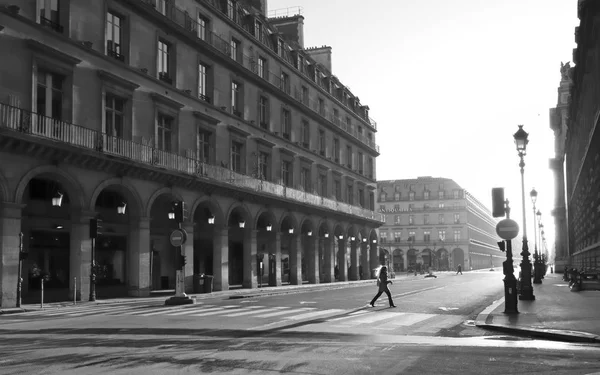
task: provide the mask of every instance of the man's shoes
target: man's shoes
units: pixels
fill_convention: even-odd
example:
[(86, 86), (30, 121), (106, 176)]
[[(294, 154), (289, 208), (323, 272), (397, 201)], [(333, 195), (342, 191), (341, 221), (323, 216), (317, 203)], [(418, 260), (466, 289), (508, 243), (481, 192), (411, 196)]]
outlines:
[(390, 308), (395, 308), (398, 306), (392, 305), (390, 305)]
[(375, 305), (370, 303), (366, 306), (373, 308), (374, 306)]

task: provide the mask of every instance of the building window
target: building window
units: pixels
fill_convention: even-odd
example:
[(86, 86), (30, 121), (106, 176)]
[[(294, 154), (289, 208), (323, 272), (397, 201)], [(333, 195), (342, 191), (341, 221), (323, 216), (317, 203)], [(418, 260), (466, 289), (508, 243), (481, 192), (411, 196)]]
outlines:
[(310, 169), (306, 168), (302, 168), (300, 172), (300, 184), (304, 191), (309, 192), (311, 191), (310, 173)]
[(408, 205), (408, 211), (413, 211), (414, 209), (414, 203), (413, 205), (412, 203)]
[(443, 209), (445, 208), (445, 204), (443, 203), (438, 203), (438, 207), (439, 209)]
[(429, 216), (428, 214), (424, 214), (424, 223), (425, 225), (429, 224)]
[(327, 176), (323, 174), (321, 174), (319, 175), (318, 184), (318, 192), (320, 196), (325, 197), (327, 196)]
[(339, 201), (341, 200), (341, 183), (339, 180), (335, 180), (334, 183), (334, 198)]
[(199, 127), (197, 135), (197, 159), (204, 163), (210, 163), (210, 148), (211, 146), (210, 141), (211, 137), (211, 133)]
[(394, 215), (394, 224), (396, 225), (400, 225), (401, 223), (401, 215)]
[(409, 200), (414, 201), (415, 199), (415, 192), (411, 191), (410, 193), (409, 191)]
[(268, 129), (269, 125), (269, 109), (268, 98), (260, 95), (259, 100), (259, 126), (264, 129)]
[(439, 240), (443, 242), (444, 240), (445, 242), (446, 236), (446, 231), (444, 230), (439, 230), (438, 232), (438, 236)]
[(235, 13), (235, 4), (233, 0), (227, 0), (227, 15), (230, 19), (235, 21), (236, 20)]
[(237, 116), (241, 116), (241, 86), (238, 82), (232, 81), (231, 86), (231, 105), (233, 114)]
[(172, 84), (171, 68), (170, 59), (171, 45), (167, 42), (161, 39), (158, 43), (158, 78), (163, 81), (167, 83)]
[(284, 139), (290, 140), (291, 138), (291, 112), (287, 109), (283, 109), (282, 112), (282, 135)]
[(241, 45), (240, 41), (239, 41), (234, 38), (232, 38), (230, 44), (230, 58), (236, 61), (239, 61), (239, 57), (241, 52), (240, 45)]
[(360, 151), (358, 154), (358, 161), (357, 159), (358, 167), (358, 173), (362, 175), (363, 173), (364, 175), (364, 168), (363, 166), (364, 162), (364, 158), (362, 153)]
[(173, 118), (159, 113), (157, 121), (157, 141), (156, 139), (157, 147), (160, 151), (171, 152), (172, 148), (172, 142), (173, 122), (174, 122)]
[(198, 98), (207, 102), (211, 102), (208, 96), (207, 95), (207, 75), (208, 67), (204, 64), (200, 63), (198, 66)]
[(460, 215), (459, 213), (455, 213), (454, 216), (454, 223), (456, 224), (460, 223)]
[(416, 235), (414, 231), (409, 231), (408, 235), (408, 239), (406, 239), (410, 242), (414, 242), (416, 238)]
[(325, 116), (326, 115), (325, 110), (325, 103), (323, 99), (319, 98), (318, 101), (318, 107), (319, 113), (321, 116)]
[(431, 238), (430, 231), (424, 231), (423, 234), (424, 237), (423, 238), (424, 242), (430, 242)]
[(264, 36), (263, 31), (263, 27), (262, 23), (256, 20), (255, 21), (254, 35), (258, 40), (263, 41)]
[(382, 231), (380, 233), (380, 242), (383, 243), (387, 243), (387, 233), (388, 232)]
[(401, 197), (401, 193), (399, 192), (395, 192), (394, 195), (394, 200), (396, 201), (400, 201)]
[(207, 30), (208, 26), (208, 22), (206, 18), (201, 14), (198, 14), (197, 19), (197, 37), (202, 40), (206, 40)]
[(257, 73), (261, 78), (265, 79), (266, 75), (266, 67), (267, 63), (265, 58), (261, 57), (259, 57), (258, 60), (258, 69)]
[(258, 178), (262, 180), (267, 180), (269, 175), (268, 171), (269, 171), (268, 167), (269, 163), (269, 154), (265, 152), (259, 152), (258, 165), (258, 171), (259, 175)]
[(333, 153), (334, 161), (337, 163), (341, 162), (340, 161), (340, 143), (339, 139), (335, 138), (333, 140)]
[(243, 144), (236, 141), (231, 142), (230, 165), (230, 169), (241, 174), (243, 170), (242, 165), (242, 156)]
[(341, 125), (341, 121), (339, 115), (339, 110), (337, 108), (333, 108), (333, 121), (335, 125), (339, 126)]
[(409, 225), (414, 225), (414, 215), (409, 215)]
[(39, 23), (44, 26), (50, 28), (55, 31), (61, 33), (64, 31), (63, 27), (60, 23), (60, 16), (59, 0), (38, 0), (39, 18)]
[(325, 156), (326, 154), (326, 134), (324, 130), (319, 130), (319, 152), (321, 156)]
[(438, 217), (438, 222), (439, 224), (443, 224), (445, 223), (445, 219), (443, 214), (439, 214)]
[(302, 103), (306, 105), (309, 105), (309, 90), (306, 86), (302, 86)]
[(122, 45), (123, 37), (122, 33), (123, 21), (122, 17), (121, 17), (110, 11), (107, 13), (106, 36), (106, 54), (120, 61), (125, 61), (122, 49)]
[(124, 128), (123, 130), (124, 122), (124, 116), (125, 100), (112, 94), (107, 93), (105, 100), (105, 132), (108, 136), (120, 138), (123, 138)]
[(459, 230), (454, 230), (454, 241), (458, 242), (459, 241), (461, 240), (461, 231)]
[(292, 166), (290, 162), (285, 160), (281, 162), (281, 168), (282, 184), (288, 187), (292, 187)]
[(279, 56), (283, 58), (284, 56), (284, 41), (282, 39), (278, 39), (277, 44), (278, 49), (277, 52)]
[(453, 193), (453, 197), (454, 199), (458, 199), (459, 197), (459, 190), (454, 190)]
[(289, 76), (287, 73), (283, 72), (281, 74), (281, 79), (280, 83), (281, 85), (280, 89), (284, 91), (285, 93), (289, 94), (290, 92), (290, 81)]
[(310, 146), (310, 126), (308, 121), (306, 120), (302, 120), (302, 124), (301, 141), (303, 147), (305, 148), (309, 148)]
[(347, 166), (348, 168), (352, 168), (352, 148), (351, 146), (347, 146), (346, 158)]
[(438, 194), (438, 198), (440, 199), (444, 199), (444, 191), (439, 191)]
[(428, 200), (430, 197), (430, 192), (426, 190), (424, 192), (424, 200)]
[(347, 194), (346, 192), (347, 198), (347, 203), (352, 205), (353, 203), (354, 205), (354, 191), (352, 183), (347, 186)]
[(395, 232), (394, 233), (394, 242), (399, 242), (401, 241), (402, 233), (403, 232), (397, 231)]
[(64, 77), (54, 73), (47, 72), (42, 70), (38, 70), (37, 80), (36, 103), (37, 114), (59, 120), (63, 120), (63, 93)]

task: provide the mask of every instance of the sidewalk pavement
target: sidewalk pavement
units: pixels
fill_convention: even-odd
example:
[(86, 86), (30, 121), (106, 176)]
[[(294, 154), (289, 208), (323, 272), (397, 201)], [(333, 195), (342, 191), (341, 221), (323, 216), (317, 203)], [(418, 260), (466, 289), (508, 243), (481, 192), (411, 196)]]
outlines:
[(504, 297), (487, 308), (476, 318), (475, 325), (482, 328), (533, 337), (538, 337), (553, 340), (575, 342), (600, 343), (600, 291), (588, 290), (577, 292), (571, 292), (568, 286), (568, 282), (562, 281), (562, 274), (546, 274), (541, 284), (533, 284), (535, 301), (526, 301), (518, 300), (518, 308), (519, 314), (505, 314)]
[[(251, 289), (232, 289), (225, 291), (217, 291), (210, 293), (192, 293), (189, 296), (197, 300), (209, 299), (213, 298), (230, 299), (248, 298), (315, 291), (337, 289), (367, 285), (376, 283), (376, 279), (366, 279), (368, 280), (349, 281), (329, 283), (293, 285), (285, 285), (277, 287), (265, 286), (261, 288)], [(129, 297), (105, 299), (98, 299), (95, 301), (77, 301), (77, 305), (106, 304), (150, 302), (164, 301), (175, 294), (173, 290), (172, 292), (148, 297)], [(38, 303), (36, 304), (24, 304), (20, 307), (12, 308), (0, 308), (0, 315), (30, 311), (40, 310), (42, 306)], [(73, 301), (44, 303), (44, 309), (57, 309), (62, 307), (73, 306)], [(423, 278), (426, 275), (415, 275), (402, 272), (396, 274), (395, 278), (391, 280), (400, 279), (415, 280)], [(435, 275), (440, 276), (446, 274), (452, 274), (453, 272), (441, 272), (435, 272)]]

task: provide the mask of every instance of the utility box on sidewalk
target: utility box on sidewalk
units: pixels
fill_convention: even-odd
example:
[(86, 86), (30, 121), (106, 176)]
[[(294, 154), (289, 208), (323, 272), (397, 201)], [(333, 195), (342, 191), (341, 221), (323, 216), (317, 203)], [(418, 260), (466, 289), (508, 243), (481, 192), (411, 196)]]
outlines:
[(201, 293), (212, 293), (213, 285), (213, 276), (211, 275), (206, 275), (202, 274), (199, 278), (199, 290), (197, 290)]

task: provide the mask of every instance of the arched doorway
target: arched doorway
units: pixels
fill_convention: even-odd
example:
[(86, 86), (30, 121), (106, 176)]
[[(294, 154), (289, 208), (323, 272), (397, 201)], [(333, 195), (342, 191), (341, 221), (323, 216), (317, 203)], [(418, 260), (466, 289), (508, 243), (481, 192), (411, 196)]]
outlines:
[(257, 268), (258, 282), (259, 288), (266, 285), (273, 286), (277, 286), (277, 271), (280, 266), (275, 246), (276, 242), (276, 232), (277, 230), (275, 218), (271, 212), (263, 212), (258, 216), (256, 228), (257, 228)]
[(151, 202), (150, 215), (151, 219), (150, 226), (151, 254), (150, 260), (151, 286), (151, 290), (156, 291), (175, 290), (176, 286), (176, 273), (178, 265), (178, 249), (172, 246), (169, 239), (171, 232), (179, 227), (176, 221), (169, 218), (169, 213), (173, 208), (173, 203), (181, 199), (175, 197), (168, 193), (164, 193), (157, 196), (155, 200)]
[(215, 275), (214, 262), (214, 247), (215, 225), (223, 225), (222, 220), (217, 224), (216, 218), (217, 214), (220, 218), (220, 213), (209, 201), (201, 202), (194, 210), (193, 225), (193, 275), (195, 292), (200, 292), (199, 288), (200, 284), (200, 275)]
[(230, 214), (228, 219), (229, 243), (229, 282), (230, 288), (240, 288), (243, 286), (244, 278), (244, 263), (252, 264), (251, 263), (250, 259), (244, 259), (244, 242), (247, 229), (246, 226), (249, 221), (241, 207), (236, 207)]
[(128, 283), (130, 276), (127, 271), (129, 262), (130, 226), (130, 214), (133, 204), (128, 202), (124, 195), (116, 187), (108, 187), (99, 193), (94, 206), (98, 219), (102, 219), (102, 231), (95, 240), (95, 252), (96, 294), (97, 298), (109, 298), (128, 296)]
[(441, 271), (446, 271), (450, 270), (449, 259), (449, 255), (447, 250), (443, 248), (442, 248), (437, 251), (438, 265), (438, 270)]
[(425, 271), (432, 267), (433, 263), (432, 254), (431, 250), (427, 248), (422, 251), (421, 255), (422, 261), (422, 265)]
[(71, 247), (80, 245), (71, 243), (71, 239), (83, 240), (87, 238), (79, 238), (72, 236), (71, 213), (73, 209), (72, 198), (67, 191), (67, 186), (61, 183), (52, 175), (41, 175), (29, 180), (23, 192), (22, 201), (25, 205), (22, 214), (23, 247), (28, 253), (28, 258), (23, 261), (22, 268), (23, 272), (22, 297), (22, 303), (39, 303), (41, 298), (42, 280), (44, 280), (44, 302), (51, 302), (73, 300), (70, 291), (72, 287), (71, 280), (74, 274), (78, 276), (77, 270), (81, 266), (77, 258), (71, 259)]
[(416, 268), (417, 260), (417, 253), (415, 249), (409, 249), (407, 253), (407, 255), (408, 271), (413, 270)]
[(393, 271), (396, 272), (400, 272), (404, 271), (404, 255), (402, 250), (400, 249), (395, 249), (393, 252)]
[(461, 265), (462, 269), (465, 270), (465, 263), (464, 265), (465, 259), (463, 250), (459, 248), (455, 248), (452, 252), (452, 258), (453, 268), (456, 269), (457, 265)]

